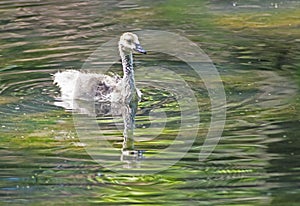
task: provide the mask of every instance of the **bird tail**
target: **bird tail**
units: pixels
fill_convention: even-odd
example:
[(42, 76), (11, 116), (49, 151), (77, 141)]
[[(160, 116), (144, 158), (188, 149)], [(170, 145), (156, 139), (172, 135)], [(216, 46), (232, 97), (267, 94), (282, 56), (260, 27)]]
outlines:
[(66, 70), (68, 71), (58, 72), (53, 75), (54, 78), (53, 83), (59, 86), (61, 93), (62, 100), (63, 99), (73, 99), (74, 97), (74, 93), (77, 79), (79, 75), (79, 71), (73, 70)]

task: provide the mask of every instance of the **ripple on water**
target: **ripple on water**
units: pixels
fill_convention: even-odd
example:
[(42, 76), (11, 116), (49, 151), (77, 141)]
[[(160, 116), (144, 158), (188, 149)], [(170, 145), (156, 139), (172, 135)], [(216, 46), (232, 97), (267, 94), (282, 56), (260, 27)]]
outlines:
[(13, 68), (13, 69), (2, 71), (0, 78), (1, 79), (0, 92), (1, 96), (4, 100), (0, 109), (1, 114), (7, 116), (11, 115), (15, 116), (20, 115), (24, 115), (41, 112), (45, 112), (54, 109), (53, 102), (53, 97), (57, 94), (57, 90), (52, 83), (50, 74), (51, 70), (26, 70), (19, 68)]

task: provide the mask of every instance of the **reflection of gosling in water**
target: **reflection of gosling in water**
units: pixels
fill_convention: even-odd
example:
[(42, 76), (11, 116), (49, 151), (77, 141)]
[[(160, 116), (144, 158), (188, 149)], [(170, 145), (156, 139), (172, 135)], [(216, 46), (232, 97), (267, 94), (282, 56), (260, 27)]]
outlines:
[(138, 39), (137, 35), (129, 32), (125, 32), (120, 38), (119, 43), (119, 51), (122, 62), (123, 70), (123, 78), (116, 76), (111, 77), (103, 74), (87, 73), (81, 72), (74, 70), (68, 70), (54, 74), (54, 83), (60, 87), (61, 92), (61, 96), (63, 100), (72, 99), (88, 99), (93, 98), (98, 101), (105, 101), (118, 102), (129, 103), (132, 101), (137, 100), (141, 98), (141, 92), (136, 88), (135, 84), (133, 64), (133, 57), (132, 55), (133, 51), (141, 53), (146, 54), (146, 52), (141, 46)]

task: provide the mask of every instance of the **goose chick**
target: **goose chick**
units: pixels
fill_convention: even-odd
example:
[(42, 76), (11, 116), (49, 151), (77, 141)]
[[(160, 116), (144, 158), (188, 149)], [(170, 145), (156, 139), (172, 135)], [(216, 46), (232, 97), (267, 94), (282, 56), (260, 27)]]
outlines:
[(61, 93), (61, 97), (63, 101), (66, 100), (78, 99), (89, 100), (92, 98), (97, 101), (106, 101), (127, 103), (128, 104), (133, 101), (139, 100), (141, 97), (141, 92), (136, 88), (134, 75), (133, 62), (133, 52), (136, 52), (146, 54), (146, 52), (141, 46), (137, 35), (130, 32), (126, 32), (121, 36), (118, 44), (119, 52), (121, 58), (123, 70), (123, 77), (115, 76), (110, 76), (102, 74), (93, 73), (89, 73), (73, 70), (67, 70), (62, 72), (58, 72), (54, 74), (54, 84), (58, 85), (60, 89)]

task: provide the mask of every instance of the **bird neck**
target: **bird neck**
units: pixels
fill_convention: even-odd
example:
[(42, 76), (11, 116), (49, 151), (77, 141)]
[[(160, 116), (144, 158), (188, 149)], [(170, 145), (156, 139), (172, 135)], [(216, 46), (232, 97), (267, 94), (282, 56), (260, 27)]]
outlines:
[(131, 87), (131, 89), (135, 88), (134, 76), (133, 63), (132, 53), (126, 54), (123, 53), (125, 52), (120, 52), (122, 61), (123, 71), (123, 79), (125, 83)]
[(122, 59), (123, 75), (123, 80), (124, 86), (123, 84), (124, 93), (122, 94), (126, 95), (126, 98), (128, 102), (132, 102), (131, 101), (133, 97), (136, 92), (135, 82), (134, 75), (133, 62), (133, 58), (132, 53), (126, 54), (122, 51), (120, 51), (121, 61)]

